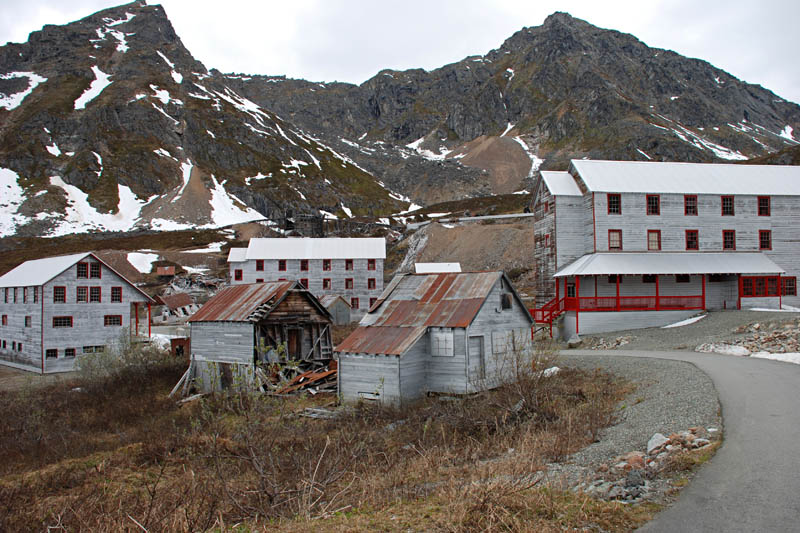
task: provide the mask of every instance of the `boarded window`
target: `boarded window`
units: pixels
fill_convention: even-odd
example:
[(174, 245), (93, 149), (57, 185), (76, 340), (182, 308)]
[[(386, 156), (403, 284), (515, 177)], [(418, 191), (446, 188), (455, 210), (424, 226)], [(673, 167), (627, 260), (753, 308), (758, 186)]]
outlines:
[(506, 352), (511, 347), (510, 344), (511, 344), (509, 332), (503, 331), (493, 331), (491, 336), (492, 338), (492, 350), (493, 354), (501, 354)]
[(430, 332), (430, 351), (432, 356), (454, 356), (454, 339), (453, 330), (449, 328), (432, 328)]

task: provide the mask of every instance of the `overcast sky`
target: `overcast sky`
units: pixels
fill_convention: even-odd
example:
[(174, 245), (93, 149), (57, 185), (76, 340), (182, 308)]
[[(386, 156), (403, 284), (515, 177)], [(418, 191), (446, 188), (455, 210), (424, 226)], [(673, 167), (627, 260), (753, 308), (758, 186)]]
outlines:
[[(505, 39), (524, 26), (538, 26), (553, 11), (566, 11), (595, 25), (632, 34), (650, 46), (670, 49), (684, 55), (703, 59), (745, 81), (761, 85), (794, 102), (800, 102), (800, 62), (797, 57), (800, 0), (641, 0), (637, 1), (593, 0), (364, 0), (165, 0), (161, 2), (180, 37), (194, 57), (210, 67), (226, 72), (280, 75), (318, 81), (343, 81), (361, 83), (384, 68), (404, 69), (421, 67), (428, 70), (499, 47)], [(123, 2), (96, 0), (3, 0), (0, 10), (0, 43), (26, 41), (29, 33), (47, 24), (63, 24)]]

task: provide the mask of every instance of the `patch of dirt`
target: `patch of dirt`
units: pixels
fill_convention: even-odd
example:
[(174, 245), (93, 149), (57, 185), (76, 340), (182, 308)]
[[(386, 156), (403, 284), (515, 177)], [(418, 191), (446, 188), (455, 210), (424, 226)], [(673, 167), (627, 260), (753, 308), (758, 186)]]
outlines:
[(2, 365), (0, 365), (0, 392), (20, 390), (29, 387), (40, 388), (61, 381), (71, 379), (75, 376), (73, 372), (65, 373), (40, 375), (30, 372)]
[(460, 161), (463, 165), (487, 171), (492, 191), (497, 194), (511, 193), (521, 188), (522, 180), (527, 177), (531, 167), (531, 159), (519, 144), (513, 138), (488, 136), (483, 135), (471, 141), (456, 151), (451, 155), (465, 155)]

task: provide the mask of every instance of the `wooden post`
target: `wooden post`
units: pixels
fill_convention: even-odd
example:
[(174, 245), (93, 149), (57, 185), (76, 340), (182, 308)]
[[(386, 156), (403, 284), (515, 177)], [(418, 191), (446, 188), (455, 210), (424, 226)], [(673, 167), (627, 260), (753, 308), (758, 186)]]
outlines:
[(655, 276), (655, 301), (656, 311), (660, 310), (659, 289), (659, 277), (657, 273)]
[(152, 337), (151, 336), (151, 324), (152, 320), (151, 319), (151, 305), (148, 301), (147, 305), (148, 325), (148, 338)]
[(706, 275), (702, 273), (702, 307), (705, 311), (706, 307)]

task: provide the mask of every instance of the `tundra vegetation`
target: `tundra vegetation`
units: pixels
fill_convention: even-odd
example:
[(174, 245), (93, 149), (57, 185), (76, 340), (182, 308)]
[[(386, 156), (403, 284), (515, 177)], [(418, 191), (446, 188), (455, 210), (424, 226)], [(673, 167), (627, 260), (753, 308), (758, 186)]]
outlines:
[[(605, 373), (564, 369), (553, 375), (542, 371), (554, 364), (553, 349), (542, 344), (532, 353), (513, 356), (511, 382), (494, 390), (461, 398), (431, 397), (413, 405), (396, 408), (367, 403), (335, 408), (333, 395), (272, 396), (252, 393), (218, 394), (180, 405), (166, 396), (187, 365), (154, 348), (122, 345), (124, 364), (87, 360), (76, 375), (48, 384), (0, 392), (0, 530), (101, 531), (198, 531), (215, 530), (341, 531), (410, 530), (441, 531), (560, 531), (576, 528), (627, 532), (650, 518), (655, 508), (649, 504), (635, 506), (599, 501), (581, 494), (549, 488), (542, 479), (547, 463), (560, 461), (598, 438), (600, 430), (613, 422), (616, 405), (633, 387)], [(325, 406), (337, 413), (334, 419), (300, 417), (306, 407)]]

